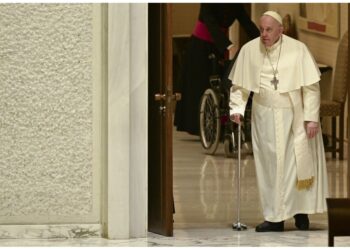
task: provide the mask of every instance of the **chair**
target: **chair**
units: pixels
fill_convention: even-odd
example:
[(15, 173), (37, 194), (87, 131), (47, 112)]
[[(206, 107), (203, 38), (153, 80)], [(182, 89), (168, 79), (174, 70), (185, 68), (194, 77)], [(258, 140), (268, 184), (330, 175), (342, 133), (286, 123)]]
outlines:
[[(339, 155), (339, 159), (342, 160), (344, 156), (344, 114), (345, 104), (347, 92), (347, 85), (349, 80), (348, 63), (348, 30), (343, 36), (339, 44), (333, 78), (333, 94), (331, 100), (321, 100), (320, 111), (320, 117), (332, 117), (332, 135), (331, 146), (325, 148), (325, 152), (332, 152), (332, 157), (335, 158), (338, 151)], [(339, 117), (339, 146), (338, 149), (336, 145), (337, 123), (337, 117)]]
[(327, 214), (328, 212), (328, 246), (334, 246), (334, 236), (350, 236), (349, 223), (350, 225), (350, 199), (346, 198), (326, 198), (327, 205), (328, 209)]

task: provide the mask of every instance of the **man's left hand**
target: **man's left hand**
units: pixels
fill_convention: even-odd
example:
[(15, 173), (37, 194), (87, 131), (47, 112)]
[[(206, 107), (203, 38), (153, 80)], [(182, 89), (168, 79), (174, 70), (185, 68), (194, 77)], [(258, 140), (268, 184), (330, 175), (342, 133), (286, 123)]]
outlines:
[(316, 136), (318, 132), (319, 128), (319, 126), (318, 122), (308, 121), (306, 121), (306, 130), (308, 138), (310, 139)]

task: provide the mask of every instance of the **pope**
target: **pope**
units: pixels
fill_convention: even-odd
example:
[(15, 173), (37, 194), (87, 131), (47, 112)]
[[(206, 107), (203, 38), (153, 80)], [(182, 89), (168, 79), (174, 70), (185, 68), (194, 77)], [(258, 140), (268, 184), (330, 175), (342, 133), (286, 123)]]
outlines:
[(229, 76), (233, 83), (230, 94), (230, 117), (236, 124), (241, 122), (250, 92), (254, 92), (252, 111), (252, 140), (257, 180), (264, 221), (256, 227), (256, 232), (284, 231), (284, 221), (293, 217), (298, 230), (308, 230), (310, 225), (308, 214), (321, 213), (326, 211), (326, 203), (325, 199), (328, 195), (326, 164), (319, 119), (320, 97), (320, 73), (313, 57), (304, 43), (283, 34), (282, 18), (276, 11), (267, 11), (261, 17), (259, 21), (260, 36), (243, 46)]

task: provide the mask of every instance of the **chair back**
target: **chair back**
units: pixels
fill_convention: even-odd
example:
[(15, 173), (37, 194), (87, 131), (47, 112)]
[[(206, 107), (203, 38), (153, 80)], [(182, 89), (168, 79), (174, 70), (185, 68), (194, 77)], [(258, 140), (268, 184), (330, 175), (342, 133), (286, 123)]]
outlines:
[(332, 100), (335, 101), (342, 103), (345, 103), (347, 91), (347, 85), (349, 80), (348, 63), (348, 32), (347, 30), (341, 39), (338, 49), (336, 61), (333, 82), (333, 96)]

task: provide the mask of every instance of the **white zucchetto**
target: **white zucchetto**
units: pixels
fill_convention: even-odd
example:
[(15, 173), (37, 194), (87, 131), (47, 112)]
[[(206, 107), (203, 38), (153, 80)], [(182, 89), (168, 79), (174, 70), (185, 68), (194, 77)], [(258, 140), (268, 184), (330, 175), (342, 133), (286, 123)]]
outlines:
[(272, 17), (281, 24), (282, 24), (282, 18), (277, 12), (273, 11), (265, 11), (267, 12), (263, 13), (263, 15), (267, 15)]

